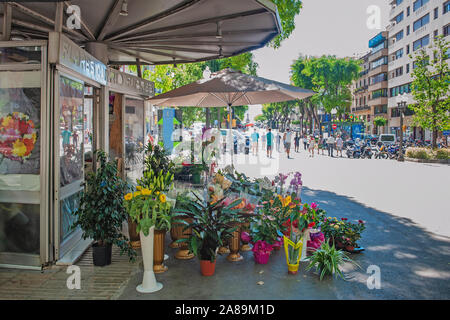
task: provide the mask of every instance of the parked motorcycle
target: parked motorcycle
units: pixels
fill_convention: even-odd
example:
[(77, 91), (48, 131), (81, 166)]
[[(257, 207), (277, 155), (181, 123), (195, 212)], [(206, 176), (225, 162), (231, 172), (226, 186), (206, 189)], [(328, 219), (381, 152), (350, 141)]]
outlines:
[(361, 148), (359, 146), (355, 145), (350, 146), (349, 144), (346, 149), (346, 153), (348, 158), (360, 158), (361, 156)]
[(387, 152), (385, 151), (385, 147), (382, 143), (381, 146), (378, 146), (378, 145), (373, 148), (374, 152), (374, 158), (377, 159), (387, 159), (389, 157)]
[(370, 144), (371, 143), (367, 141), (361, 148), (360, 152), (361, 156), (361, 158), (366, 158), (371, 159), (373, 154)]

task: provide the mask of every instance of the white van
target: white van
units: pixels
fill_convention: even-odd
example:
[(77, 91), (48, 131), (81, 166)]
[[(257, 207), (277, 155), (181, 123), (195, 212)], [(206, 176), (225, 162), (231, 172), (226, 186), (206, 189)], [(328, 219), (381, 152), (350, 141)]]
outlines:
[(382, 142), (383, 144), (388, 145), (395, 144), (397, 139), (395, 134), (380, 134), (379, 137), (378, 142)]

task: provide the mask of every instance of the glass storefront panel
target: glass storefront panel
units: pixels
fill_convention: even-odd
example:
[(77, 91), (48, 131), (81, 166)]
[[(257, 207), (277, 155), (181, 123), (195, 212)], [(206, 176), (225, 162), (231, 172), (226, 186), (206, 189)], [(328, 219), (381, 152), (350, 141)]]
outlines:
[(61, 218), (60, 229), (60, 242), (62, 242), (70, 236), (74, 230), (72, 230), (72, 226), (76, 219), (74, 212), (78, 209), (79, 205), (79, 199), (80, 193), (78, 192), (60, 201), (60, 214)]
[(83, 161), (83, 148), (84, 132), (83, 128), (84, 122), (83, 103), (84, 94), (83, 83), (69, 79), (62, 76), (60, 78), (60, 183), (61, 187), (65, 186), (73, 182), (83, 179), (82, 173)]
[[(41, 142), (40, 138), (41, 122), (41, 71), (0, 71), (0, 78), (0, 252), (39, 254), (40, 236), (40, 150)], [(1, 48), (0, 53), (1, 62), (10, 62), (8, 56), (14, 56), (17, 62), (21, 61), (20, 54), (13, 54), (18, 48)]]
[(26, 47), (0, 47), (0, 64), (15, 64), (13, 63), (21, 64), (25, 63), (30, 64), (41, 64), (41, 54), (42, 48), (39, 46), (28, 46)]
[(128, 182), (133, 183), (142, 176), (143, 163), (144, 137), (144, 101), (142, 100), (126, 98), (125, 109), (124, 128), (125, 136), (124, 134), (125, 142), (125, 171)]

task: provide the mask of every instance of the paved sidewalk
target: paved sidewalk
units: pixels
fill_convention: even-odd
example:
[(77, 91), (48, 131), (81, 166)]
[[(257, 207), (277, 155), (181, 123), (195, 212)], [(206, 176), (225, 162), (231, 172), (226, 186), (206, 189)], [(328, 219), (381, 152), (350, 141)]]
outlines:
[(68, 289), (66, 284), (67, 280), (70, 275), (66, 273), (67, 267), (59, 266), (52, 266), (48, 269), (41, 271), (36, 271), (9, 269), (0, 269), (0, 300), (5, 299), (42, 299), (46, 300), (65, 299), (87, 299), (115, 299), (119, 296), (131, 277), (141, 268), (141, 263), (142, 259), (139, 255), (135, 263), (128, 262), (128, 257), (124, 255), (120, 257), (119, 248), (113, 247), (112, 264), (104, 267), (94, 267), (92, 263), (92, 252), (89, 248), (77, 264), (81, 270), (81, 289)]

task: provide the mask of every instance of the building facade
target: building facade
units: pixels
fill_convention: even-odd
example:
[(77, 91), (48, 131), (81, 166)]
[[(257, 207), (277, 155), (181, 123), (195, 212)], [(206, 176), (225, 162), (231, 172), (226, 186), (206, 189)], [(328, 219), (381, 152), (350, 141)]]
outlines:
[[(397, 107), (396, 96), (400, 94), (411, 92), (413, 60), (408, 56), (423, 47), (426, 47), (432, 44), (434, 38), (441, 35), (447, 37), (449, 33), (450, 23), (450, 0), (391, 0), (390, 20), (390, 24), (387, 28), (389, 35), (389, 46), (388, 50), (389, 54), (388, 71), (389, 97), (388, 99), (389, 133), (399, 134), (400, 114)], [(412, 127), (412, 111), (407, 109), (405, 113), (404, 124), (404, 128), (407, 138), (411, 136), (415, 139), (431, 139), (431, 132), (418, 128)], [(409, 103), (415, 102), (410, 99)]]
[(370, 123), (372, 116), (371, 109), (368, 105), (369, 98), (370, 98), (368, 89), (369, 85), (369, 79), (368, 75), (370, 67), (369, 59), (370, 53), (369, 53), (360, 58), (363, 61), (362, 66), (362, 70), (359, 75), (359, 78), (353, 82), (351, 89), (353, 96), (351, 111), (354, 115), (368, 123)]

